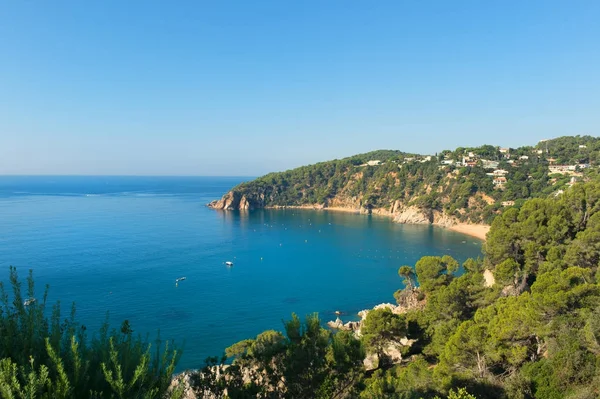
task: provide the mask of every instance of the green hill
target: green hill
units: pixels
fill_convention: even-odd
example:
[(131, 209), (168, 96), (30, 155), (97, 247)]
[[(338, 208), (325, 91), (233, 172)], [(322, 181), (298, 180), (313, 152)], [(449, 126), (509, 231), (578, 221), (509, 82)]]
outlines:
[(342, 159), (319, 163), (281, 172), (268, 174), (253, 181), (236, 186), (220, 200), (214, 201), (208, 206), (218, 209), (250, 209), (297, 206), (304, 207), (353, 209), (357, 212), (387, 214), (401, 221), (446, 224), (464, 222), (489, 224), (506, 206), (520, 205), (526, 199), (556, 195), (569, 187), (573, 181), (588, 180), (596, 175), (595, 167), (600, 159), (600, 139), (588, 136), (574, 136), (543, 141), (534, 146), (507, 149), (492, 145), (470, 148), (459, 148), (428, 156), (389, 150), (379, 150)]

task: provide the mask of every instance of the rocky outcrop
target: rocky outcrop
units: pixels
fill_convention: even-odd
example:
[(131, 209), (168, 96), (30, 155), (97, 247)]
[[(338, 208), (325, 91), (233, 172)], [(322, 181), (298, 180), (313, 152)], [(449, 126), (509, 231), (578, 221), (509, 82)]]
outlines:
[(441, 227), (449, 227), (453, 226), (458, 223), (457, 222), (457, 221), (454, 217), (450, 216), (438, 211), (434, 211), (433, 214), (433, 224), (434, 224)]
[(428, 224), (433, 223), (433, 216), (430, 212), (429, 214), (418, 208), (413, 206), (410, 206), (400, 209), (398, 213), (395, 213), (393, 217), (395, 222), (405, 224)]
[(240, 202), (241, 200), (241, 196), (239, 192), (231, 191), (226, 194), (219, 200), (215, 200), (208, 204), (208, 207), (215, 209), (230, 210), (239, 209)]
[(330, 328), (335, 329), (343, 329), (344, 326), (342, 321), (339, 317), (334, 321), (329, 321), (327, 324)]
[(360, 200), (356, 197), (343, 197), (337, 196), (332, 198), (326, 200), (326, 201), (323, 205), (324, 207), (337, 208), (342, 208), (359, 211), (364, 207)]
[(210, 202), (207, 206), (214, 209), (225, 210), (250, 210), (262, 208), (265, 206), (265, 195), (260, 193), (248, 194), (244, 194), (238, 191), (232, 190), (223, 196), (221, 199)]
[[(399, 342), (390, 342), (383, 348), (383, 352), (391, 364), (397, 364), (401, 363), (402, 359), (402, 354), (401, 352), (404, 345)], [(368, 371), (376, 369), (379, 365), (379, 357), (376, 353), (372, 353), (367, 355), (363, 362), (364, 367)]]

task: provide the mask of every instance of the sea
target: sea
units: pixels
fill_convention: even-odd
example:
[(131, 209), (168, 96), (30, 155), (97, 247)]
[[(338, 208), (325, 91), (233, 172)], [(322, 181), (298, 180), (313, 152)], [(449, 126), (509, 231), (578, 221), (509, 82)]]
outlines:
[(325, 211), (295, 210), (216, 211), (205, 206), (212, 200), (218, 199), (232, 187), (251, 178), (235, 177), (22, 176), (0, 176), (0, 281), (7, 285), (10, 265), (14, 265), (23, 280), (32, 269), (36, 284), (36, 297), (41, 299), (45, 285), (49, 285), (48, 303), (60, 301), (64, 316), (68, 315), (72, 302), (76, 305), (77, 317), (92, 335), (107, 317), (112, 327), (117, 328), (127, 319), (133, 330), (153, 342), (159, 333), (162, 340), (174, 340), (184, 351), (177, 370), (202, 367), (207, 356), (220, 356), (226, 347), (268, 329), (283, 330), (283, 322), (296, 313), (302, 318), (317, 311), (323, 322), (335, 319), (335, 311), (342, 311), (342, 321), (355, 320), (357, 312), (383, 302), (394, 302), (393, 293), (403, 286), (397, 271), (401, 265), (412, 265), (424, 255), (450, 255), (461, 261), (481, 255), (481, 240), (436, 227), (398, 224), (384, 217)]

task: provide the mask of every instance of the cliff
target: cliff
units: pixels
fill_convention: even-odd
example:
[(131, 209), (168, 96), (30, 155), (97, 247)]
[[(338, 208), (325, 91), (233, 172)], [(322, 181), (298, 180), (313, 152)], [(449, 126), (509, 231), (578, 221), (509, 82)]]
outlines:
[(264, 195), (257, 193), (247, 195), (238, 191), (230, 191), (219, 200), (215, 200), (208, 204), (209, 207), (214, 209), (229, 210), (251, 210), (265, 207)]

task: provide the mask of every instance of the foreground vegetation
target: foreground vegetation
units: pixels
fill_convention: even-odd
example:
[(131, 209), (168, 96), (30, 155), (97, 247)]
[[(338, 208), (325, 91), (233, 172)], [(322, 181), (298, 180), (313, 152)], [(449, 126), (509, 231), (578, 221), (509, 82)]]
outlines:
[(169, 346), (168, 342), (162, 345), (159, 338), (154, 346), (139, 337), (134, 337), (129, 321), (124, 321), (119, 330), (110, 330), (107, 321), (98, 332), (88, 339), (86, 327), (76, 322), (74, 305), (68, 317), (63, 318), (59, 302), (52, 307), (49, 318), (47, 306), (47, 287), (42, 299), (36, 299), (32, 274), (28, 278), (25, 298), (16, 270), (11, 267), (9, 277), (12, 290), (10, 294), (0, 282), (0, 397), (5, 399), (20, 398), (28, 399), (41, 398), (73, 399), (88, 398), (158, 398), (169, 397), (178, 398), (182, 396), (181, 388), (169, 391), (172, 375), (181, 352)]

